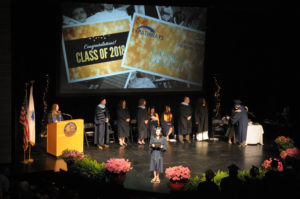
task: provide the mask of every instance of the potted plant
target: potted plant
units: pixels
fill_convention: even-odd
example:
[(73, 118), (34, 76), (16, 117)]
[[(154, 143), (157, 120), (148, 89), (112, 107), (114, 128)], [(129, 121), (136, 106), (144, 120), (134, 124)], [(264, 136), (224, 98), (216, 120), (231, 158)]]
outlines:
[(294, 148), (295, 146), (294, 147), (294, 142), (291, 138), (283, 136), (280, 136), (275, 139), (275, 143), (279, 146), (279, 150), (281, 151), (285, 150), (289, 148)]
[(177, 191), (181, 190), (184, 186), (184, 183), (188, 181), (190, 178), (190, 170), (188, 167), (184, 167), (180, 165), (181, 166), (176, 166), (167, 168), (165, 172), (166, 177), (168, 178), (170, 182), (170, 186), (172, 190)]
[(72, 150), (66, 149), (61, 153), (63, 154), (59, 157), (61, 158), (66, 162), (68, 169), (69, 170), (74, 163), (74, 162), (79, 161), (84, 159), (84, 153), (82, 152), (76, 151), (78, 150)]
[(286, 159), (287, 156), (289, 156), (296, 159), (300, 159), (300, 151), (295, 147), (291, 148), (289, 148), (281, 152), (280, 155), (282, 159)]
[(83, 160), (74, 162), (73, 166), (72, 167), (72, 173), (80, 177), (88, 182), (99, 183), (104, 183), (105, 175), (105, 170), (104, 166), (105, 164), (104, 162), (100, 163), (99, 163), (95, 160), (93, 160), (89, 157), (85, 157)]
[(110, 181), (114, 183), (121, 184), (125, 181), (126, 173), (132, 169), (131, 164), (128, 159), (126, 160), (122, 158), (110, 158), (105, 164), (105, 166), (104, 166), (108, 173), (110, 178)]
[(284, 170), (282, 162), (276, 158), (270, 158), (266, 160), (261, 164), (263, 165), (261, 165), (263, 169), (269, 171), (269, 170), (273, 170), (281, 172)]

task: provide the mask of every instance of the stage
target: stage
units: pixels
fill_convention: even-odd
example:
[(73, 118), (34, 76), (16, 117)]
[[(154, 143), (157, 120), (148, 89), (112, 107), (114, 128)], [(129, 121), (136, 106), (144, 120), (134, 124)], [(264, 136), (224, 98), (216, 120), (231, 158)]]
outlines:
[[(191, 171), (191, 178), (197, 175), (201, 177), (204, 172), (208, 169), (212, 169), (214, 171), (220, 170), (227, 171), (227, 166), (234, 163), (242, 170), (246, 169), (250, 169), (253, 165), (259, 167), (266, 158), (277, 156), (277, 149), (272, 140), (265, 139), (264, 145), (249, 145), (242, 147), (235, 145), (230, 145), (226, 142), (222, 140), (218, 141), (204, 141), (200, 142), (193, 140), (191, 144), (186, 143), (182, 144), (178, 142), (169, 142), (167, 145), (168, 149), (165, 153), (164, 160), (164, 169), (171, 166), (181, 165), (189, 167)], [(127, 147), (120, 147), (117, 143), (111, 143), (110, 147), (103, 150), (100, 150), (93, 146), (87, 147), (86, 145), (83, 152), (100, 163), (105, 161), (112, 157), (129, 159), (132, 163), (133, 169), (127, 173), (126, 179), (124, 183), (124, 188), (130, 190), (151, 192), (160, 193), (169, 193), (170, 191), (168, 180), (163, 173), (161, 176), (161, 184), (152, 184), (150, 181), (153, 176), (153, 173), (149, 171), (150, 156), (148, 150), (148, 144), (144, 145), (129, 142)], [(66, 165), (64, 161), (46, 153), (46, 138), (43, 138), (42, 141), (33, 148), (32, 153), (33, 163), (21, 166), (19, 172), (29, 173), (50, 170), (58, 171), (61, 169), (66, 171)]]

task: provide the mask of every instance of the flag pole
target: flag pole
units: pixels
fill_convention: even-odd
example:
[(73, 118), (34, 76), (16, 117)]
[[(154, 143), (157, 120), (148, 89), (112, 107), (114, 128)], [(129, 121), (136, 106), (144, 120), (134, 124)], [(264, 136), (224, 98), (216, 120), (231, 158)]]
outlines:
[[(27, 110), (27, 90), (28, 82), (26, 82), (25, 85), (25, 100), (26, 98), (25, 103), (26, 103), (24, 108)], [(23, 149), (24, 153), (24, 157), (23, 155), (24, 160), (22, 161), (20, 161), (24, 164), (28, 164), (29, 162), (30, 161), (26, 160), (26, 152), (27, 148), (25, 148)]]
[(24, 160), (20, 162), (22, 163), (25, 164), (27, 164), (29, 163), (28, 160), (26, 160), (26, 151), (24, 149)]
[[(31, 143), (30, 141), (28, 145), (29, 147), (29, 153), (28, 162), (30, 163), (34, 162), (34, 159), (31, 158)], [(32, 80), (30, 81), (31, 85), (32, 86), (34, 85), (32, 84), (36, 81)]]
[(31, 158), (31, 144), (29, 142), (29, 153), (28, 162), (30, 163), (34, 162), (34, 159)]

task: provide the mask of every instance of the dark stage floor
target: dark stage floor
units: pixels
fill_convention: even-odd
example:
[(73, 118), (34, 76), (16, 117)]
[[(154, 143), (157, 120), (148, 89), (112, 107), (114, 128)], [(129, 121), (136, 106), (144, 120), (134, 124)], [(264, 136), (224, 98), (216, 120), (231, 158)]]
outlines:
[[(227, 171), (227, 166), (233, 163), (242, 169), (250, 169), (252, 165), (259, 166), (267, 158), (274, 156), (278, 156), (277, 148), (274, 144), (273, 139), (264, 139), (264, 145), (248, 145), (244, 147), (240, 147), (236, 145), (230, 145), (223, 141), (206, 141), (200, 142), (194, 141), (190, 144), (186, 143), (181, 145), (179, 142), (173, 143), (168, 143), (168, 149), (165, 154), (164, 163), (164, 169), (171, 166), (182, 165), (190, 168), (192, 177), (197, 175), (200, 176), (208, 169), (212, 169), (214, 171), (220, 170)], [(160, 184), (152, 184), (150, 181), (153, 175), (149, 170), (150, 156), (148, 152), (148, 145), (139, 145), (136, 143), (129, 143), (127, 147), (121, 147), (116, 143), (112, 143), (110, 148), (99, 151), (96, 147), (91, 147), (87, 148), (85, 145), (84, 153), (90, 155), (91, 158), (96, 160), (101, 163), (112, 157), (124, 158), (129, 159), (132, 163), (133, 170), (127, 173), (126, 179), (123, 186), (128, 189), (142, 191), (165, 193), (170, 193), (169, 184), (167, 178), (162, 174)], [(66, 166), (63, 160), (58, 159), (46, 153), (46, 139), (43, 139), (40, 144), (34, 147), (32, 153), (33, 163), (21, 166), (20, 172), (33, 172), (47, 170), (52, 170), (59, 171), (59, 169), (66, 169)]]

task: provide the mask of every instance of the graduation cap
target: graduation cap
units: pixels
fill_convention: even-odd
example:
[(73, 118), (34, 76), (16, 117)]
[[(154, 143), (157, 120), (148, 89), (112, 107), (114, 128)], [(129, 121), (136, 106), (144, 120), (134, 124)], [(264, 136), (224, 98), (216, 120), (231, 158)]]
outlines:
[(156, 131), (162, 131), (162, 128), (159, 126), (157, 126), (156, 129)]
[(207, 179), (211, 179), (214, 178), (215, 174), (210, 168), (209, 171), (208, 169), (205, 173), (205, 175)]
[(234, 105), (241, 105), (242, 103), (242, 101), (238, 99), (236, 99), (233, 101)]
[(259, 168), (253, 165), (252, 164), (252, 168), (250, 170), (250, 175), (254, 177), (258, 175), (259, 173)]
[(232, 165), (228, 166), (229, 171), (238, 171), (239, 170), (239, 166), (238, 168), (235, 164), (230, 164)]

